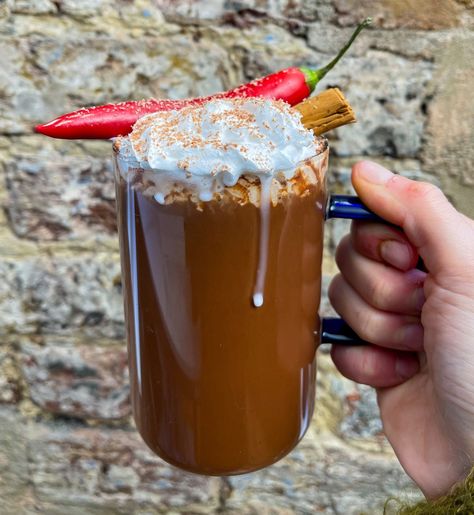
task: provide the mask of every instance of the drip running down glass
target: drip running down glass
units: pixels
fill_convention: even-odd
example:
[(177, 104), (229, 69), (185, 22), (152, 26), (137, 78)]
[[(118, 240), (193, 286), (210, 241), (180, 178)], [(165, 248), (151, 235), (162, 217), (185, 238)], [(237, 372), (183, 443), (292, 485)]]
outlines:
[(138, 430), (149, 447), (166, 461), (188, 471), (211, 475), (226, 475), (250, 472), (277, 461), (294, 448), (307, 429), (313, 413), (315, 393), (315, 361), (320, 323), (317, 315), (320, 301), (324, 211), (326, 200), (325, 179), (329, 153), (325, 139), (322, 152), (301, 163), (285, 177), (262, 179), (254, 175), (242, 175), (236, 184), (225, 188), (206, 201), (179, 191), (175, 196), (157, 197), (156, 185), (147, 180), (144, 171), (123, 157), (116, 146), (114, 156), (133, 412)]

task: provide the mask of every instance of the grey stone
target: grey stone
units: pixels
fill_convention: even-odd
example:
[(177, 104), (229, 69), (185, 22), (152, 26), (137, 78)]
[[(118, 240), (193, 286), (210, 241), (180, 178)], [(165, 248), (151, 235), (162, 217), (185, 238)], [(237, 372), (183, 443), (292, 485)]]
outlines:
[[(354, 29), (354, 27), (341, 28), (328, 23), (325, 21), (318, 21), (308, 25), (307, 42), (308, 46), (323, 54), (331, 55), (335, 56), (348, 40)], [(357, 56), (363, 56), (372, 42), (371, 33), (373, 32), (365, 30), (351, 47), (347, 55), (352, 57)], [(337, 65), (345, 67), (344, 60)], [(327, 61), (331, 60), (326, 57)]]
[(339, 156), (360, 155), (379, 156), (383, 155), (400, 158), (412, 158), (417, 156), (421, 149), (425, 118), (422, 107), (427, 101), (429, 94), (429, 84), (432, 74), (432, 63), (424, 61), (416, 62), (385, 52), (369, 50), (364, 57), (346, 57), (345, 66), (336, 67), (320, 84), (321, 89), (330, 86), (336, 86), (342, 89), (356, 112), (358, 124), (337, 128), (329, 137), (334, 154)]
[[(375, 390), (368, 386), (354, 384), (351, 392), (345, 392), (343, 399), (344, 401), (344, 417), (340, 424), (339, 431), (340, 435), (347, 439), (365, 439), (383, 436), (383, 430), (378, 407)], [(336, 395), (336, 379), (332, 383)]]
[(125, 346), (109, 346), (105, 348), (98, 348), (90, 345), (74, 346), (52, 341), (43, 347), (26, 343), (21, 347), (21, 369), (28, 388), (30, 399), (43, 409), (53, 413), (78, 418), (108, 420), (118, 419), (128, 416), (130, 412), (127, 359)]
[[(0, 53), (0, 90), (2, 94), (0, 98), (0, 133), (12, 134), (19, 133), (26, 130), (27, 124), (25, 123), (24, 116), (28, 117), (28, 113), (20, 106), (19, 98), (27, 92), (34, 95), (34, 89), (32, 84), (25, 76), (22, 70), (23, 66), (23, 54), (19, 43), (14, 41), (9, 38), (0, 38), (0, 46), (3, 50)], [(40, 112), (35, 114), (39, 115), (44, 114)]]
[(58, 10), (54, 2), (50, 0), (13, 0), (12, 12), (16, 13), (27, 14), (47, 14), (54, 13)]
[(43, 424), (30, 427), (29, 438), (30, 476), (35, 494), (40, 502), (80, 507), (86, 511), (90, 509), (113, 509), (115, 513), (127, 513), (149, 509), (164, 512), (209, 513), (218, 506), (220, 480), (186, 473), (168, 465), (150, 452), (136, 432), (117, 430), (85, 428)]
[(100, 242), (105, 239), (116, 238), (116, 222), (114, 182), (110, 147), (105, 146), (103, 159), (99, 159), (87, 156), (60, 155), (47, 141), (42, 149), (29, 155), (24, 152), (13, 157), (4, 163), (8, 195), (6, 206), (12, 228), (17, 236), (41, 241), (62, 240), (83, 240), (87, 238)]
[(85, 17), (101, 14), (103, 8), (108, 5), (112, 4), (111, 0), (82, 0), (81, 2), (77, 2), (73, 0), (60, 0), (58, 3), (59, 11), (66, 14), (80, 18)]
[(439, 31), (435, 32), (429, 31), (405, 30), (390, 31), (372, 30), (365, 34), (370, 43), (370, 47), (373, 48), (386, 51), (412, 59), (428, 60), (433, 61), (439, 52), (447, 42), (460, 36), (462, 32), (452, 31)]
[(218, 45), (207, 39), (195, 43), (191, 35), (178, 34), (166, 37), (151, 37), (124, 42), (106, 37), (73, 37), (61, 39), (33, 35), (27, 40), (13, 41), (9, 38), (0, 39), (0, 45), (5, 48), (0, 57), (0, 87), (5, 93), (0, 97), (1, 133), (28, 133), (33, 123), (47, 120), (73, 109), (93, 104), (99, 104), (132, 98), (163, 97), (175, 98), (204, 95), (225, 89), (234, 81), (234, 72), (227, 55)]
[[(209, 28), (203, 31), (222, 45), (234, 59), (238, 59), (242, 61), (245, 77), (249, 80), (292, 66), (313, 66), (318, 60), (320, 55), (307, 47), (305, 40), (292, 34), (283, 27), (272, 23), (262, 23), (240, 31), (229, 27)], [(246, 35), (242, 39), (242, 33)]]
[(261, 471), (252, 474), (233, 477), (229, 480), (233, 490), (226, 502), (226, 513), (287, 513), (310, 514), (314, 513), (341, 514), (380, 513), (387, 498), (391, 495), (403, 495), (413, 499), (420, 495), (393, 457), (359, 450), (345, 444), (327, 433), (310, 442), (305, 440), (288, 456), (276, 464)]
[(65, 334), (80, 330), (85, 336), (123, 338), (123, 304), (121, 294), (120, 271), (118, 256), (95, 256), (68, 257), (53, 259), (48, 258), (16, 260), (4, 260), (0, 262), (0, 310), (2, 314), (0, 325), (0, 334), (11, 333), (43, 333), (47, 332)]
[(255, 16), (264, 15), (274, 18), (298, 18), (304, 20), (313, 20), (317, 18), (320, 5), (327, 2), (304, 0), (198, 0), (158, 0), (157, 4), (166, 16), (172, 20), (186, 23), (190, 21), (214, 21), (223, 19), (228, 22), (237, 22), (228, 15), (238, 15), (242, 13), (248, 13)]
[[(347, 56), (358, 57), (364, 56), (369, 49), (385, 51), (411, 59), (427, 60), (432, 61), (443, 46), (452, 39), (462, 37), (462, 32), (443, 31), (431, 32), (419, 30), (405, 30), (389, 31), (370, 28), (365, 30), (357, 39), (348, 52)], [(335, 26), (324, 21), (319, 21), (308, 25), (307, 36), (308, 46), (322, 53), (335, 56), (348, 40), (354, 30), (355, 26), (341, 27)], [(344, 57), (337, 67), (343, 67), (347, 64)]]
[[(329, 136), (333, 154), (340, 156), (360, 155), (383, 156), (398, 158), (413, 158), (418, 157), (422, 146), (424, 125), (426, 121), (426, 107), (431, 95), (430, 82), (432, 77), (433, 63), (427, 60), (415, 60), (385, 51), (366, 49), (367, 39), (363, 34), (361, 42), (356, 43), (355, 49), (317, 86), (316, 91), (321, 91), (328, 87), (341, 87), (355, 111), (359, 123), (332, 131)], [(267, 24), (250, 28), (245, 31), (246, 38), (245, 43), (235, 39), (235, 31), (228, 29), (213, 32), (233, 56), (238, 49), (245, 49), (245, 74), (248, 78), (261, 76), (289, 66), (305, 66), (317, 68), (327, 63), (347, 38), (347, 33), (335, 32), (339, 38), (333, 52), (311, 51), (301, 39), (290, 34), (281, 27)], [(324, 49), (324, 32), (320, 46)], [(314, 42), (318, 36), (317, 30), (312, 38)]]
[(226, 0), (211, 0), (206, 2), (189, 0), (157, 0), (157, 4), (165, 16), (177, 20), (183, 21), (192, 20), (212, 20), (221, 17), (226, 11)]

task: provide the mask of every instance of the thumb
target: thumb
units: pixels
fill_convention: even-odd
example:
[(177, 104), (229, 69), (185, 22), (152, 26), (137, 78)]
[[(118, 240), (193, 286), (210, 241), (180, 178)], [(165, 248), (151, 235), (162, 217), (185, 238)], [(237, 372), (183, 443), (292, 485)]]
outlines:
[(352, 181), (357, 193), (366, 206), (388, 222), (401, 227), (422, 258), (429, 272), (435, 273), (448, 270), (452, 272), (463, 269), (467, 259), (474, 260), (474, 223), (456, 210), (439, 189), (432, 184), (410, 180), (402, 176), (394, 174), (380, 165), (369, 161), (362, 161), (353, 166)]

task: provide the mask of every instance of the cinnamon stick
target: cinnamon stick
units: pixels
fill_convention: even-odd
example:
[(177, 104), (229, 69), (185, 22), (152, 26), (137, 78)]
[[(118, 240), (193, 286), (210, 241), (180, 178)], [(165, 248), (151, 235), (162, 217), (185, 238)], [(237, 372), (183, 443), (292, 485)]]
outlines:
[(354, 112), (349, 103), (342, 93), (338, 88), (331, 88), (321, 93), (302, 102), (294, 107), (302, 114), (301, 120), (306, 129), (312, 129), (316, 135), (320, 135), (331, 130), (343, 125), (354, 123), (356, 120)]

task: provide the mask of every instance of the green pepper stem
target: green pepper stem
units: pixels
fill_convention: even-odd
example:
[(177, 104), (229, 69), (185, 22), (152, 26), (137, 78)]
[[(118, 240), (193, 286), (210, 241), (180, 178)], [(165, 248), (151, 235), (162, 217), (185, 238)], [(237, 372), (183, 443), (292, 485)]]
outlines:
[(313, 70), (305, 67), (300, 68), (306, 77), (306, 81), (311, 93), (317, 84), (339, 61), (351, 46), (355, 39), (357, 38), (361, 31), (372, 23), (372, 18), (368, 17), (361, 23), (358, 26), (348, 41), (333, 60), (325, 66), (317, 70)]

